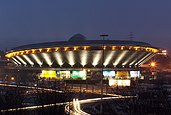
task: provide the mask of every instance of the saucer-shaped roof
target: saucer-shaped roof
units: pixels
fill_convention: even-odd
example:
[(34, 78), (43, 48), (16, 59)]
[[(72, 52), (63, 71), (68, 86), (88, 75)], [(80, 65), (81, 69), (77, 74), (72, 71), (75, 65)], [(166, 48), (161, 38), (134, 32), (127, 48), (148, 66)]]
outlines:
[(86, 40), (86, 37), (83, 35), (78, 33), (78, 34), (73, 35), (68, 41), (82, 41)]

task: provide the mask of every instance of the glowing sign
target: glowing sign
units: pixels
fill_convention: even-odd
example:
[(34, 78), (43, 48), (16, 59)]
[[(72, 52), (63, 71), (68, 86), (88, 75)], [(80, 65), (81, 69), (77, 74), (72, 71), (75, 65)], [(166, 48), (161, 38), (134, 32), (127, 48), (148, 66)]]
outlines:
[(70, 78), (71, 76), (71, 75), (70, 71), (59, 71), (60, 78)]
[(129, 72), (127, 71), (117, 71), (116, 76), (117, 77), (128, 77), (129, 76)]
[(57, 77), (56, 71), (50, 70), (42, 70), (42, 72), (40, 76), (42, 78), (44, 78), (48, 79), (48, 78), (52, 79), (56, 79)]
[(119, 80), (113, 79), (109, 79), (109, 86), (130, 86), (131, 82), (131, 81), (127, 79), (128, 80)]
[(86, 71), (72, 71), (72, 78), (75, 79), (86, 79)]
[(106, 78), (114, 78), (115, 76), (115, 71), (103, 71), (103, 76)]
[(140, 77), (140, 71), (130, 71), (130, 77)]

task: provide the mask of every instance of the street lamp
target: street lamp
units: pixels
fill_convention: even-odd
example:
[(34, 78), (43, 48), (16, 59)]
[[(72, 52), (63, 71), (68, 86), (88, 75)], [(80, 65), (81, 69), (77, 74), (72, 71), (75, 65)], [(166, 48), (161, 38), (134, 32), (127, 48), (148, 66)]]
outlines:
[(104, 64), (103, 66), (104, 60), (104, 38), (108, 36), (108, 34), (103, 34), (99, 36), (102, 37), (103, 41), (102, 46), (103, 46), (102, 53), (102, 71), (101, 75), (102, 73), (101, 78), (101, 101), (100, 110), (100, 114), (102, 114), (102, 109), (104, 108), (102, 108), (103, 94), (103, 70)]

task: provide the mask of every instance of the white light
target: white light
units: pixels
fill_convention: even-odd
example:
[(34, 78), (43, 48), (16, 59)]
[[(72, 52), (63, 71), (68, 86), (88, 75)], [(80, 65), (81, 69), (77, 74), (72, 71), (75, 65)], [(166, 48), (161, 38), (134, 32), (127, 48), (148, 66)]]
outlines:
[(84, 67), (87, 63), (88, 52), (86, 51), (81, 51), (81, 55), (80, 53), (81, 57), (80, 55), (81, 62), (81, 65)]
[(138, 63), (140, 63), (150, 55), (152, 54), (150, 53), (147, 54), (147, 55), (142, 58), (142, 59), (137, 62)]
[(151, 54), (150, 56), (143, 60), (140, 64), (141, 66), (143, 64), (154, 56), (156, 54)]
[(50, 58), (49, 54), (45, 53), (42, 53), (42, 55), (47, 64), (51, 67), (51, 66), (53, 63)]
[[(137, 56), (137, 59), (135, 59), (134, 63), (135, 63), (135, 65), (137, 65), (140, 64), (137, 62), (140, 59), (145, 56), (144, 55), (146, 55), (146, 52), (143, 53), (141, 55)], [(135, 62), (136, 62), (136, 63)]]
[(140, 76), (140, 71), (130, 71), (130, 77), (137, 78), (141, 77)]
[(37, 63), (38, 64), (39, 64), (40, 68), (42, 66), (43, 62), (42, 63), (36, 54), (31, 54), (33, 58), (34, 58)]
[(115, 52), (113, 51), (111, 51), (109, 55), (105, 56), (107, 57), (105, 60), (103, 65), (106, 66), (108, 65), (112, 58)]
[(117, 60), (112, 64), (114, 65), (118, 65), (123, 58), (124, 56), (125, 58), (125, 56), (128, 52), (129, 51), (124, 51), (118, 56)]
[(102, 55), (102, 52), (101, 51), (97, 51), (94, 55), (93, 57), (93, 61), (92, 65), (95, 67), (98, 63), (99, 62)]
[(70, 65), (73, 66), (75, 63), (74, 59), (74, 55), (73, 51), (68, 51), (67, 54), (67, 58)]
[(18, 60), (13, 57), (12, 58), (17, 64), (21, 65), (21, 64)]
[(21, 57), (17, 56), (16, 56), (24, 65), (28, 65), (27, 64)]
[(63, 62), (61, 54), (59, 52), (55, 52), (54, 55), (55, 58), (57, 62), (60, 66), (62, 66), (64, 62)]
[(134, 57), (134, 55), (135, 57), (137, 53), (135, 51), (133, 54), (124, 61), (122, 65), (127, 65), (131, 59), (132, 60)]
[(34, 64), (27, 55), (23, 55), (23, 56), (28, 62), (32, 67)]
[(11, 60), (12, 62), (18, 66), (18, 63), (13, 60)]
[(53, 63), (50, 58), (49, 54), (45, 53), (42, 53), (42, 55), (47, 64), (51, 67), (51, 66)]
[(113, 79), (109, 79), (109, 86), (130, 86), (131, 82), (130, 80), (119, 80)]
[(136, 64), (135, 65), (139, 64), (137, 63), (136, 62), (147, 52), (141, 53), (141, 55), (138, 55), (136, 51), (135, 59), (128, 65), (133, 65), (135, 62)]

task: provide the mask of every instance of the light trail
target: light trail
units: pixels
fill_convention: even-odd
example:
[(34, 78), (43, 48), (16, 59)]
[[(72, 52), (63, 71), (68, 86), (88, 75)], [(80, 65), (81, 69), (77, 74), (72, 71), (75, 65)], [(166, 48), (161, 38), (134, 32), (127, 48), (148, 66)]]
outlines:
[[(81, 104), (87, 103), (91, 103), (101, 101), (101, 98), (93, 98), (91, 99), (85, 99), (83, 100), (73, 99), (73, 102), (68, 103), (65, 107), (65, 111), (67, 114), (74, 115), (90, 115), (90, 114), (83, 111), (82, 112), (80, 105), (81, 107)], [(128, 96), (114, 95), (117, 97), (104, 97), (103, 100), (120, 99), (133, 98), (137, 96)], [(70, 103), (72, 103), (72, 107), (70, 107)]]
[[(74, 115), (90, 115), (90, 114), (85, 112), (81, 110), (81, 104), (87, 103), (91, 103), (100, 101), (102, 99), (100, 98), (94, 98), (90, 99), (85, 99), (83, 100), (73, 99), (73, 102), (68, 102), (58, 103), (50, 104), (42, 105), (30, 106), (17, 108), (9, 109), (1, 110), (0, 112), (2, 113), (7, 112), (11, 112), (21, 110), (31, 110), (40, 108), (45, 107), (45, 108), (47, 107), (58, 106), (62, 105), (66, 105), (65, 107), (65, 111), (67, 114)], [(35, 89), (47, 91), (53, 91), (61, 93), (63, 92), (61, 91), (45, 88), (36, 87), (24, 86), (20, 86), (8, 84), (0, 84), (0, 86), (15, 87), (26, 88), (31, 89)], [(137, 96), (125, 96), (113, 94), (106, 94), (106, 95), (110, 96), (114, 96), (112, 97), (104, 97), (103, 100), (119, 99), (133, 98)], [(72, 107), (70, 105), (71, 103)], [(105, 93), (103, 94), (105, 95)]]
[(16, 111), (21, 110), (31, 110), (40, 108), (44, 107), (48, 107), (57, 106), (68, 104), (70, 102), (65, 102), (61, 103), (49, 104), (43, 105), (31, 106), (18, 108), (10, 109), (1, 110), (1, 113), (8, 112)]
[(11, 87), (16, 87), (30, 89), (35, 89), (47, 91), (57, 92), (62, 93), (64, 91), (55, 90), (47, 88), (36, 87), (26, 86), (19, 85), (17, 86), (18, 85), (5, 84), (0, 84), (0, 86)]

